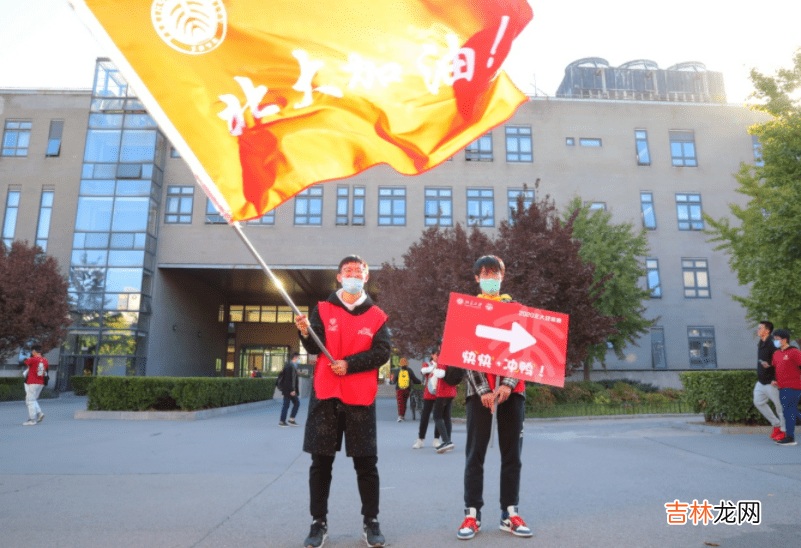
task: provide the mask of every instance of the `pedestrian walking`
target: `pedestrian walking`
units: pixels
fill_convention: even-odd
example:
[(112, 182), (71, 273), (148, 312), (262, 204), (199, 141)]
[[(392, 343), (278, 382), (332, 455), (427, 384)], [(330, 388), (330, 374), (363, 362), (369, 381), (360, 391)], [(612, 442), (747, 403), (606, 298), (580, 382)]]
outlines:
[(45, 417), (37, 401), (44, 387), (45, 381), (45, 377), (49, 369), (48, 360), (41, 355), (41, 346), (36, 345), (31, 348), (32, 356), (24, 361), (28, 369), (24, 385), (26, 396), (25, 400), (28, 411), (29, 420), (22, 425), (28, 426), (35, 425), (41, 422)]

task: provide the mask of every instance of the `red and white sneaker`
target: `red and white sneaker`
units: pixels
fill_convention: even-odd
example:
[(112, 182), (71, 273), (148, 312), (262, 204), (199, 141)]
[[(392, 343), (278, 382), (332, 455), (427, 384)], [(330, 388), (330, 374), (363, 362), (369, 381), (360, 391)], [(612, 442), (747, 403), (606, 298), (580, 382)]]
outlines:
[(514, 506), (509, 506), (506, 511), (503, 512), (500, 523), (500, 529), (507, 532), (511, 532), (513, 535), (523, 537), (531, 537), (533, 533), (523, 520), (517, 513), (517, 508)]
[(467, 508), (465, 511), (465, 518), (457, 533), (457, 538), (464, 540), (472, 539), (480, 529), (480, 515), (476, 508)]
[(776, 441), (776, 442), (784, 440), (786, 436), (786, 433), (780, 430), (776, 436), (772, 438)]
[(779, 427), (774, 427), (772, 432), (770, 436), (771, 439), (775, 440), (778, 438), (776, 438), (779, 433), (781, 433), (781, 428)]

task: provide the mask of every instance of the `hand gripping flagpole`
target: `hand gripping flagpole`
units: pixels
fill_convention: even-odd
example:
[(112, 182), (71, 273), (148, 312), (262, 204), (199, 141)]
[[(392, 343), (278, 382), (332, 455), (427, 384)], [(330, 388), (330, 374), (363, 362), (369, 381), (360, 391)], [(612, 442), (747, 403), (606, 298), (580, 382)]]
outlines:
[[(272, 281), (281, 294), (284, 300), (291, 308), (296, 315), (302, 314), (284, 288), (281, 282), (265, 262), (242, 230), (241, 226), (238, 221), (231, 221), (229, 224), (236, 232), (264, 271)], [(336, 361), (330, 353), (325, 347), (319, 337), (310, 326), (308, 332), (314, 341), (324, 354), (328, 357), (332, 364)]]

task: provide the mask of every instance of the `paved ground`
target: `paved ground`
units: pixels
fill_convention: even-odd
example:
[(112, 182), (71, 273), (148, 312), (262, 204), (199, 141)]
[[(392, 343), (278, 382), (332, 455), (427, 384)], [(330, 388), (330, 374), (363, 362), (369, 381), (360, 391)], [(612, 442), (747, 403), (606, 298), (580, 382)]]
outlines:
[[(381, 476), (381, 527), (390, 545), (397, 547), (454, 546), (491, 547), (501, 546), (598, 547), (784, 547), (801, 545), (801, 446), (779, 448), (763, 435), (720, 435), (673, 428), (679, 418), (531, 422), (526, 424), (520, 510), (535, 532), (533, 539), (519, 539), (497, 530), (499, 461), (497, 448), (489, 450), (486, 466), (484, 530), (466, 544), (454, 536), (461, 521), (465, 424), (454, 425), (455, 452), (438, 456), (430, 446), (431, 430), (424, 450), (412, 450), (417, 422), (395, 423), (394, 399), (379, 399), (379, 469)], [(139, 548), (300, 547), (309, 527), (307, 479), (310, 457), (301, 451), (303, 428), (278, 428), (278, 401), (266, 408), (194, 422), (73, 420), (74, 411), (85, 408), (85, 397), (41, 401), (47, 419), (35, 428), (20, 425), (27, 418), (23, 402), (0, 403), (0, 548)], [(362, 547), (360, 507), (351, 460), (338, 455), (330, 503), (330, 548)], [(761, 525), (668, 525), (664, 503), (675, 501), (760, 501)], [(298, 421), (305, 422), (305, 400)]]

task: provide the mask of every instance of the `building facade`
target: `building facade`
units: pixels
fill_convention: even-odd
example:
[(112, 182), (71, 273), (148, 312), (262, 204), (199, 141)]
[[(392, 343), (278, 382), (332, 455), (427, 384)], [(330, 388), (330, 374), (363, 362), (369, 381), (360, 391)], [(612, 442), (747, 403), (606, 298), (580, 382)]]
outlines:
[[(733, 177), (742, 162), (758, 162), (758, 147), (746, 130), (765, 116), (719, 101), (723, 83), (714, 72), (703, 77), (721, 85), (691, 90), (702, 99), (617, 94), (612, 100), (581, 92), (573, 63), (569, 69), (571, 97), (532, 98), (505, 124), (486, 134), (449, 161), (417, 177), (405, 177), (382, 165), (348, 179), (313, 186), (258, 220), (245, 223), (244, 230), (300, 308), (306, 312), (336, 288), (336, 267), (343, 255), (359, 253), (375, 268), (367, 289), (375, 295), (379, 265), (399, 258), (428, 226), (478, 225), (492, 234), (522, 191), (531, 199), (534, 182), (562, 208), (575, 197), (611, 213), (613, 221), (647, 227), (650, 255), (642, 258), (649, 274), (641, 282), (651, 290), (646, 313), (660, 320), (620, 361), (610, 352), (605, 376), (634, 378), (666, 386), (678, 386), (678, 372), (702, 368), (752, 368), (755, 339), (740, 307), (730, 296), (746, 294), (728, 265), (728, 257), (706, 241), (702, 212), (717, 218), (728, 214), (729, 203), (745, 204)], [(292, 314), (235, 233), (207, 201), (183, 160), (175, 152), (114, 66), (101, 58), (92, 90), (0, 90), (3, 147), (0, 156), (0, 197), (5, 205), (2, 239), (34, 241), (58, 260), (70, 282), (73, 324), (62, 348), (47, 355), (57, 364), (60, 388), (72, 374), (210, 376), (242, 376), (255, 369), (277, 370), (289, 352), (299, 350)], [(686, 76), (656, 74), (655, 81), (688, 81)], [(658, 67), (633, 65), (624, 70), (658, 71)], [(699, 72), (698, 64), (666, 70)]]

